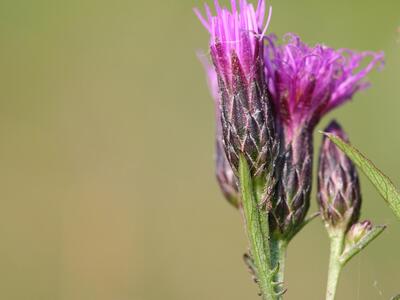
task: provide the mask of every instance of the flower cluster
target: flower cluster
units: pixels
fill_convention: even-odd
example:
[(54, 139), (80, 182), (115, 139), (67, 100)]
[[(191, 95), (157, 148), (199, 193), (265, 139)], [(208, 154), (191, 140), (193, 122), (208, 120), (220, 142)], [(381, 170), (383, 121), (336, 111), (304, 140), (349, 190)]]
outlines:
[(313, 130), (321, 118), (330, 111), (352, 98), (354, 94), (368, 86), (364, 78), (383, 58), (383, 53), (365, 52), (360, 53), (344, 49), (337, 50), (323, 45), (308, 46), (293, 34), (288, 34), (282, 44), (272, 35), (266, 35), (271, 14), (265, 17), (267, 10), (264, 0), (260, 0), (256, 8), (245, 0), (240, 0), (238, 6), (235, 0), (231, 0), (231, 9), (223, 7), (215, 0), (215, 16), (206, 4), (205, 17), (195, 8), (195, 12), (203, 25), (210, 33), (210, 50), (212, 65), (206, 68), (212, 93), (216, 103), (217, 127), (217, 178), (224, 193), (231, 202), (233, 197), (238, 200), (237, 175), (240, 154), (246, 158), (254, 178), (274, 178), (264, 181), (270, 185), (264, 188), (272, 191), (269, 195), (269, 222), (272, 233), (283, 239), (287, 239), (301, 227), (308, 210), (312, 180), (313, 144)]

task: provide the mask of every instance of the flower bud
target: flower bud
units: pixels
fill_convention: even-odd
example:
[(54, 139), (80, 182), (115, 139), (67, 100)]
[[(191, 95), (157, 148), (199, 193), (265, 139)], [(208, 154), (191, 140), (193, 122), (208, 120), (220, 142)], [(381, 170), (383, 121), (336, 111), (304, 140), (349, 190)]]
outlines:
[(302, 225), (309, 208), (310, 196), (312, 181), (312, 162), (313, 158), (312, 149), (312, 132), (306, 126), (302, 132), (289, 143), (284, 154), (279, 158), (275, 176), (278, 180), (272, 203), (272, 208), (270, 211), (270, 221), (271, 231), (275, 234), (281, 237), (290, 239), (298, 230)]
[(347, 233), (346, 238), (346, 245), (349, 247), (358, 243), (363, 237), (367, 235), (369, 231), (371, 231), (373, 227), (372, 223), (368, 220), (364, 220), (366, 221), (358, 222), (352, 225)]
[(226, 156), (221, 141), (217, 139), (216, 146), (216, 177), (222, 192), (229, 203), (238, 208), (240, 204), (240, 194), (237, 182), (237, 178), (234, 174), (230, 165), (226, 158)]
[[(345, 230), (357, 221), (360, 215), (361, 201), (361, 195), (358, 174), (356, 168), (352, 162), (328, 137), (324, 136), (320, 151), (318, 178), (318, 202), (322, 217), (328, 227), (341, 227)], [(324, 132), (333, 134), (348, 142), (348, 138), (338, 123), (333, 120)]]

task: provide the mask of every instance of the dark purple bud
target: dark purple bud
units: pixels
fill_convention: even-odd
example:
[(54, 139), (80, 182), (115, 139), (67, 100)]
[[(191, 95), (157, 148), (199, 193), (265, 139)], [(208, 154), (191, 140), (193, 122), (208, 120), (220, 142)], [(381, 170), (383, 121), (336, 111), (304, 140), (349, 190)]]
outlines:
[[(329, 227), (336, 227), (340, 226), (346, 230), (359, 219), (361, 204), (361, 194), (358, 174), (356, 168), (350, 159), (328, 138), (324, 136), (320, 151), (318, 178), (318, 202), (320, 209), (322, 218)], [(325, 132), (333, 134), (348, 142), (348, 137), (337, 122), (332, 121), (325, 131)]]
[(282, 238), (290, 239), (301, 227), (309, 208), (312, 182), (313, 141), (312, 138), (312, 131), (305, 126), (300, 134), (294, 137), (287, 146), (285, 151), (278, 160), (275, 177), (279, 179), (276, 186), (276, 191), (272, 199), (272, 208), (270, 211), (270, 223), (271, 231)]
[(217, 180), (222, 191), (225, 197), (228, 201), (230, 203), (237, 208), (239, 207), (240, 203), (240, 194), (237, 182), (237, 179), (228, 161), (227, 161), (225, 153), (221, 141), (217, 139), (216, 146), (216, 174)]

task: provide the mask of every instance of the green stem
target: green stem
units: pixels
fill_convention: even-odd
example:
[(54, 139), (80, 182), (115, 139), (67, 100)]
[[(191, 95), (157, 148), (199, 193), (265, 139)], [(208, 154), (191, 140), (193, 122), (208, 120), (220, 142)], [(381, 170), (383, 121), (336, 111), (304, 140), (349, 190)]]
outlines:
[(345, 235), (343, 231), (338, 230), (331, 234), (330, 235), (331, 242), (330, 257), (327, 286), (326, 300), (334, 300), (335, 298), (338, 283), (340, 275), (343, 265), (340, 260), (340, 257), (343, 251), (344, 243), (344, 239)]
[(287, 242), (286, 240), (278, 239), (271, 238), (271, 260), (273, 268), (276, 269), (276, 273), (274, 277), (275, 291), (278, 296), (278, 300), (282, 299), (282, 295), (284, 291), (283, 285), (284, 281), (285, 262), (286, 256)]

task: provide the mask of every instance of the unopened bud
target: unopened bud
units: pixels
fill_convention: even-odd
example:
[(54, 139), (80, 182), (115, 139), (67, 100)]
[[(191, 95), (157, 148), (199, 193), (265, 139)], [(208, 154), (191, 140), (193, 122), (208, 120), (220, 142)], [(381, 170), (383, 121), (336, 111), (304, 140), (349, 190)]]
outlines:
[(222, 192), (229, 203), (238, 208), (240, 204), (240, 193), (238, 188), (237, 179), (228, 161), (227, 161), (225, 153), (221, 141), (217, 139), (216, 146), (216, 177)]
[(302, 225), (309, 208), (310, 196), (312, 181), (312, 159), (313, 161), (312, 132), (306, 127), (288, 144), (284, 153), (279, 159), (277, 164), (275, 177), (278, 179), (275, 192), (272, 198), (272, 208), (270, 211), (270, 221), (271, 231), (275, 234), (284, 238), (289, 238), (295, 234)]
[(358, 222), (352, 225), (347, 233), (346, 238), (346, 245), (351, 246), (355, 244), (356, 244), (372, 230), (373, 226), (371, 222), (368, 220), (364, 220), (366, 221)]
[[(358, 174), (355, 166), (352, 162), (328, 137), (324, 136), (320, 151), (318, 178), (318, 202), (322, 217), (328, 227), (341, 227), (345, 230), (357, 221), (360, 215), (361, 201), (361, 195)], [(332, 121), (325, 131), (325, 132), (333, 134), (348, 142), (348, 139), (345, 133), (337, 122)]]

